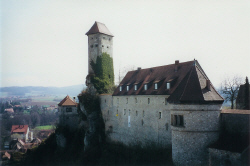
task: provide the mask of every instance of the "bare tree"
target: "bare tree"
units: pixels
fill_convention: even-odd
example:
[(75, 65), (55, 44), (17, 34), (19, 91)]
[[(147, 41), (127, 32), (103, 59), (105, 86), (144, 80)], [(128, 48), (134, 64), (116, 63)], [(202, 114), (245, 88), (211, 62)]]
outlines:
[(132, 71), (136, 69), (137, 68), (133, 65), (131, 65), (121, 68), (120, 66), (119, 70), (118, 81), (118, 85), (119, 85), (123, 78), (124, 78), (128, 71)]
[(227, 77), (222, 83), (221, 86), (221, 90), (222, 94), (224, 94), (225, 101), (230, 101), (231, 103), (231, 109), (235, 108), (234, 107), (234, 103), (237, 97), (240, 86), (243, 82), (242, 80), (243, 80), (242, 78), (238, 76), (235, 76), (232, 78)]

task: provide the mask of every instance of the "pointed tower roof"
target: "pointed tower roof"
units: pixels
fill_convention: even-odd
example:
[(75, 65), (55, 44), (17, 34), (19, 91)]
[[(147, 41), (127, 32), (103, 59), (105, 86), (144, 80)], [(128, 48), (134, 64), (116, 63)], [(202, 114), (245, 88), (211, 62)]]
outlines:
[(105, 34), (113, 37), (113, 35), (108, 29), (105, 25), (106, 24), (101, 23), (96, 21), (94, 24), (86, 34), (87, 35), (99, 33)]
[(77, 103), (74, 101), (67, 95), (58, 105), (59, 106), (77, 106)]

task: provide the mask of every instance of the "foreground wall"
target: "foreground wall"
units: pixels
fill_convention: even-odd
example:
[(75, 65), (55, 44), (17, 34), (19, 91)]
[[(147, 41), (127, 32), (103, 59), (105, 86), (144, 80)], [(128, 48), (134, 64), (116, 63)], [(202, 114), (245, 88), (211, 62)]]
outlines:
[(105, 124), (106, 132), (111, 140), (116, 141), (122, 142), (125, 144), (140, 144), (144, 145), (148, 143), (154, 143), (157, 145), (166, 147), (171, 148), (171, 135), (170, 120), (171, 122), (170, 113), (171, 106), (166, 101), (167, 95), (161, 95), (149, 96), (145, 95), (141, 96), (121, 96), (101, 95), (101, 107)]
[(183, 116), (183, 125), (177, 126), (171, 126), (172, 132), (172, 155), (173, 161), (175, 165), (208, 165), (208, 146), (218, 140), (219, 134), (219, 121), (220, 109), (221, 105), (175, 105), (171, 113), (172, 116)]

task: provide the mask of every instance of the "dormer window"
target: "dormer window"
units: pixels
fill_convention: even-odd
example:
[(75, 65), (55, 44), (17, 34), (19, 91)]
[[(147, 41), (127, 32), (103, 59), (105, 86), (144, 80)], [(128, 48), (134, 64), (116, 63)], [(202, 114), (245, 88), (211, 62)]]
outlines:
[(120, 85), (119, 90), (122, 91), (122, 86), (121, 87)]
[(126, 89), (127, 87), (127, 91), (129, 91), (129, 85), (127, 85)]
[(144, 90), (147, 90), (148, 89), (147, 84), (144, 84)]
[(170, 83), (171, 82), (167, 82), (166, 85), (166, 89), (170, 89), (171, 88)]
[(153, 84), (155, 85), (154, 88), (157, 89), (158, 89), (158, 84), (157, 83)]
[(134, 85), (134, 89), (136, 92), (137, 88), (137, 85)]

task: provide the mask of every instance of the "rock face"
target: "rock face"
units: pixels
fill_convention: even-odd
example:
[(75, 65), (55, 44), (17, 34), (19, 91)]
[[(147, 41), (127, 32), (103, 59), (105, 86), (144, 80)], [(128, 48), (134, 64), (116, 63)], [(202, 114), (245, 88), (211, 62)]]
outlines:
[(89, 86), (86, 91), (79, 96), (78, 96), (80, 103), (80, 110), (87, 118), (87, 124), (85, 124), (86, 134), (85, 132), (84, 145), (84, 151), (89, 153), (93, 152), (94, 153), (99, 150), (100, 146), (100, 143), (104, 141), (105, 139), (104, 123), (102, 117), (100, 106), (99, 96), (97, 95), (95, 90), (93, 86)]

